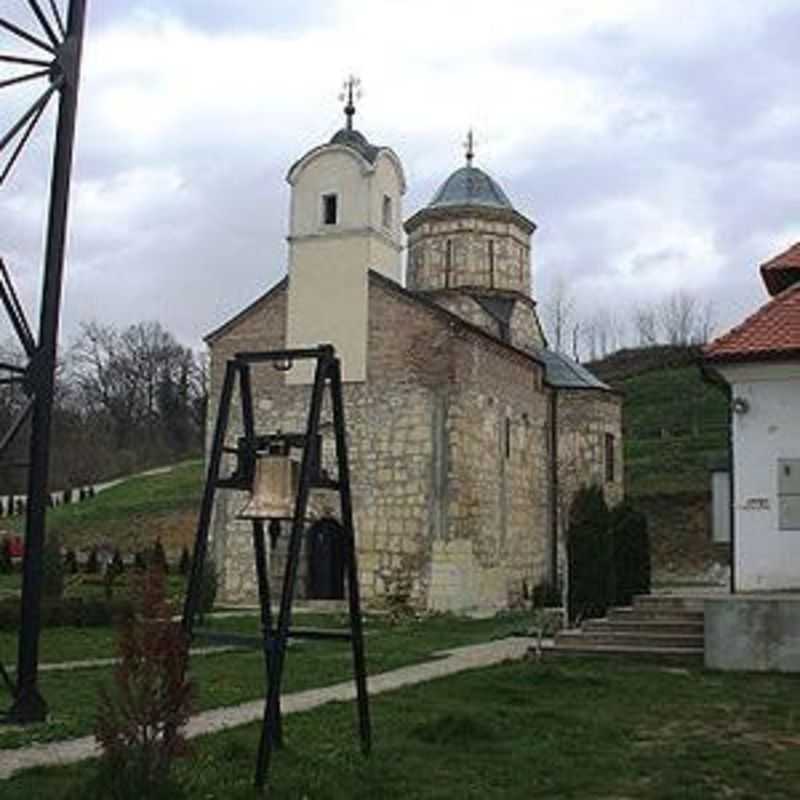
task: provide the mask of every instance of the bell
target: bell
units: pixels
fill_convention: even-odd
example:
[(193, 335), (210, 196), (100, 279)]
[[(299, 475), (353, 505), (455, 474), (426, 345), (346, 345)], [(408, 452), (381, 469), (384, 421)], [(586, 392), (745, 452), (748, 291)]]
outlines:
[(261, 520), (266, 519), (293, 519), (299, 472), (297, 463), (290, 459), (287, 446), (256, 453), (256, 462), (251, 497), (247, 504), (238, 514), (239, 519)]

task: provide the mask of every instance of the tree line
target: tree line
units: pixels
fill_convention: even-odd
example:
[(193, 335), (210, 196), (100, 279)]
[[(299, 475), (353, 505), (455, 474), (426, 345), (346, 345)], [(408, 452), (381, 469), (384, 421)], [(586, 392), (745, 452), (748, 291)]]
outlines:
[[(57, 369), (51, 447), (50, 488), (59, 489), (81, 486), (201, 453), (207, 394), (207, 373), (205, 360), (186, 347), (158, 322), (141, 322), (124, 328), (90, 321), (81, 325), (78, 333), (62, 352)], [(19, 464), (27, 460), (28, 431), (24, 429), (0, 465), (0, 493), (25, 493), (26, 472)], [(20, 386), (0, 386), (0, 435), (7, 430), (27, 399)], [(15, 363), (25, 363), (22, 354), (9, 345), (0, 348), (0, 360)]]
[(589, 314), (580, 314), (574, 293), (563, 279), (555, 282), (548, 298), (542, 303), (543, 314), (552, 349), (572, 355), (576, 360), (597, 360), (625, 347), (648, 347), (664, 344), (682, 346), (706, 344), (712, 337), (717, 323), (715, 308), (711, 301), (704, 302), (687, 290), (679, 289), (658, 300), (635, 306), (624, 313), (603, 307), (596, 309)]

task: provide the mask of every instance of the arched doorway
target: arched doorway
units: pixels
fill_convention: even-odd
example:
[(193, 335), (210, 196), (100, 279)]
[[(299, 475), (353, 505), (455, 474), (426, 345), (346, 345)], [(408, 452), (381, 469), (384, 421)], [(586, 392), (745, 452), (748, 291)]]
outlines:
[(322, 519), (312, 525), (308, 532), (309, 576), (309, 599), (344, 599), (345, 541), (343, 527), (335, 519)]

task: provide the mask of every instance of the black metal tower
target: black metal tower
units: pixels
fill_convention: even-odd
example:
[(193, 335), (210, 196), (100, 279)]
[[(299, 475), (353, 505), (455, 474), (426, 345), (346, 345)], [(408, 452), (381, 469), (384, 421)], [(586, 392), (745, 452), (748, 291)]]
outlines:
[(0, 139), (0, 156), (10, 148), (8, 160), (0, 169), (0, 184), (4, 183), (53, 96), (59, 95), (58, 113), (51, 179), (38, 338), (34, 337), (4, 264), (0, 260), (0, 298), (28, 360), (25, 366), (0, 364), (0, 368), (11, 375), (3, 381), (20, 383), (28, 398), (19, 416), (0, 440), (1, 457), (30, 418), (31, 424), (28, 471), (28, 494), (23, 571), (21, 618), (19, 636), (17, 682), (13, 689), (14, 703), (6, 718), (17, 723), (40, 721), (46, 717), (47, 705), (38, 688), (38, 669), (42, 568), (49, 461), (51, 419), (65, 249), (68, 206), (74, 144), (79, 80), (87, 0), (70, 0), (65, 22), (55, 1), (25, 0), (39, 30), (35, 33), (0, 16), (0, 28), (35, 50), (35, 55), (2, 54), (0, 61), (7, 69), (34, 68), (0, 80), (0, 88), (7, 88), (39, 79), (47, 81), (48, 87)]

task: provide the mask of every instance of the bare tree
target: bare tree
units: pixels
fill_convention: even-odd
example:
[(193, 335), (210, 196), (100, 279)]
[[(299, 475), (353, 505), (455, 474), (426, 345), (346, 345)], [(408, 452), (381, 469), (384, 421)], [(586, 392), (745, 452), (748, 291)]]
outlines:
[(644, 347), (653, 346), (657, 344), (659, 339), (658, 322), (657, 314), (655, 308), (651, 306), (643, 306), (641, 305), (634, 308), (632, 312), (632, 324), (636, 345)]
[(547, 327), (551, 336), (551, 344), (554, 349), (563, 353), (569, 345), (568, 338), (570, 330), (574, 326), (575, 304), (575, 297), (563, 276), (559, 275), (553, 284), (549, 299), (544, 304), (543, 308), (547, 322)]

